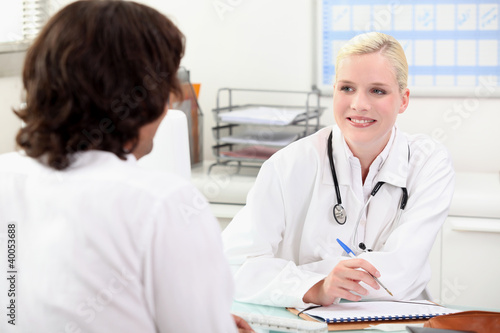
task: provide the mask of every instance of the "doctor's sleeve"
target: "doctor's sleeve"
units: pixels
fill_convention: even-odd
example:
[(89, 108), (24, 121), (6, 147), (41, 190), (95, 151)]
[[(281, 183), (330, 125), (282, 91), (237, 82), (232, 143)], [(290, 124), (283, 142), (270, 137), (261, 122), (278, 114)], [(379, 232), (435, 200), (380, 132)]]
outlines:
[[(360, 256), (368, 260), (378, 268), (382, 275), (381, 279), (397, 299), (415, 299), (421, 295), (430, 279), (431, 275), (428, 257), (437, 236), (447, 216), (454, 190), (454, 172), (449, 154), (445, 148), (438, 144), (434, 151), (430, 152), (427, 157), (416, 161), (411, 172), (412, 174), (407, 185), (409, 193), (408, 204), (402, 215), (401, 223), (389, 236), (382, 248), (372, 253), (365, 253)], [(369, 297), (380, 298), (388, 298), (382, 287), (379, 291), (372, 290)]]
[(302, 298), (306, 291), (325, 276), (323, 275), (299, 269), (291, 258), (279, 258), (279, 248), (287, 224), (286, 217), (287, 206), (283, 194), (284, 189), (278, 168), (273, 158), (263, 164), (253, 187), (248, 194), (246, 206), (238, 213), (222, 234), (225, 252), (234, 275), (236, 287), (235, 297), (237, 301), (277, 306), (293, 306), (300, 307), (305, 305)]

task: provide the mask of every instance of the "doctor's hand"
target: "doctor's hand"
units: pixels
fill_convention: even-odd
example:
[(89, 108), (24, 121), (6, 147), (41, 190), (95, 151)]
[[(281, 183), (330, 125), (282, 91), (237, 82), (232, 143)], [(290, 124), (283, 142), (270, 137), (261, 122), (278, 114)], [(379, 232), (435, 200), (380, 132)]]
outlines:
[(336, 298), (341, 298), (352, 301), (357, 301), (361, 300), (361, 296), (351, 293), (354, 292), (361, 295), (367, 295), (369, 291), (360, 285), (361, 281), (375, 289), (380, 289), (378, 284), (367, 272), (378, 278), (380, 274), (374, 266), (364, 259), (357, 258), (340, 261), (333, 269), (326, 278), (318, 282), (305, 293), (303, 300), (306, 303), (312, 303), (325, 306), (330, 305), (334, 302)]
[(247, 322), (242, 318), (233, 314), (233, 318), (238, 329), (238, 333), (255, 333), (255, 332)]

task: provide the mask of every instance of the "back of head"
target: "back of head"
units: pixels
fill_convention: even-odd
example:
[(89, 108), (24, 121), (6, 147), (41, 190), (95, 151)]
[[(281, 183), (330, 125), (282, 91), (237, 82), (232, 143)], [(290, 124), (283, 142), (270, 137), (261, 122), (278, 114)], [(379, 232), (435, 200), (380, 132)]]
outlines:
[(176, 75), (184, 50), (184, 37), (175, 25), (161, 13), (149, 7), (132, 2), (107, 0), (76, 1), (63, 8), (51, 18), (27, 52), (23, 73), (23, 82), (26, 93), (26, 107), (16, 112), (26, 125), (19, 132), (16, 139), (19, 146), (31, 157), (46, 157), (47, 164), (56, 169), (64, 169), (70, 164), (72, 153), (93, 149), (113, 152), (123, 160), (128, 152), (124, 149), (125, 143), (137, 144), (139, 128), (159, 118), (163, 112), (171, 92), (180, 93), (180, 88)]
[(376, 52), (380, 52), (387, 58), (394, 68), (394, 73), (400, 89), (402, 91), (407, 87), (408, 75), (408, 66), (405, 54), (403, 49), (399, 42), (392, 36), (378, 32), (369, 32), (356, 36), (347, 42), (338, 52), (335, 68), (339, 68), (341, 62), (346, 58), (353, 55), (362, 55)]

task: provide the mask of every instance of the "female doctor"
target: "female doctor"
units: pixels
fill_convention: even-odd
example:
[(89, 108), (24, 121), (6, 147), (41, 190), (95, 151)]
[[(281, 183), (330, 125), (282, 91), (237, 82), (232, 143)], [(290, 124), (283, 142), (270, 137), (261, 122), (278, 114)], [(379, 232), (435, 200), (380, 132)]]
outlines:
[[(328, 305), (342, 298), (353, 301), (364, 299), (392, 299), (405, 300), (429, 298), (425, 288), (431, 277), (428, 256), (437, 234), (446, 218), (453, 192), (454, 176), (450, 157), (445, 148), (425, 135), (411, 135), (401, 132), (395, 125), (397, 115), (405, 111), (409, 102), (409, 91), (407, 87), (408, 65), (401, 45), (392, 37), (381, 33), (372, 32), (355, 37), (340, 50), (336, 62), (333, 104), (336, 126), (325, 128), (282, 149), (263, 164), (255, 183), (248, 195), (246, 205), (223, 232), (224, 245), (236, 282), (236, 300), (267, 305), (303, 307), (310, 303)], [(340, 240), (356, 254), (355, 258), (349, 257), (336, 239)], [(387, 289), (382, 288), (373, 276)]]

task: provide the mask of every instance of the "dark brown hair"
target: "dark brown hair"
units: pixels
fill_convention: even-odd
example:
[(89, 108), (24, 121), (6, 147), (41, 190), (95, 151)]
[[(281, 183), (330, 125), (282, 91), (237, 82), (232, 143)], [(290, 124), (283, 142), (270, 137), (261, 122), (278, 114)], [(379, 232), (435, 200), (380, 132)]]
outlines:
[(23, 82), (26, 93), (26, 107), (15, 111), (25, 124), (16, 137), (18, 145), (31, 157), (37, 158), (46, 155), (46, 162), (50, 167), (60, 170), (70, 166), (72, 153), (93, 149), (112, 152), (123, 159), (128, 152), (124, 150), (124, 145), (131, 142), (135, 148), (138, 140), (139, 128), (157, 119), (163, 113), (170, 93), (181, 93), (176, 74), (184, 51), (184, 36), (172, 22), (159, 12), (147, 6), (132, 2), (107, 0), (101, 1), (90, 0), (74, 2), (63, 8), (51, 18), (27, 52), (23, 73)]

